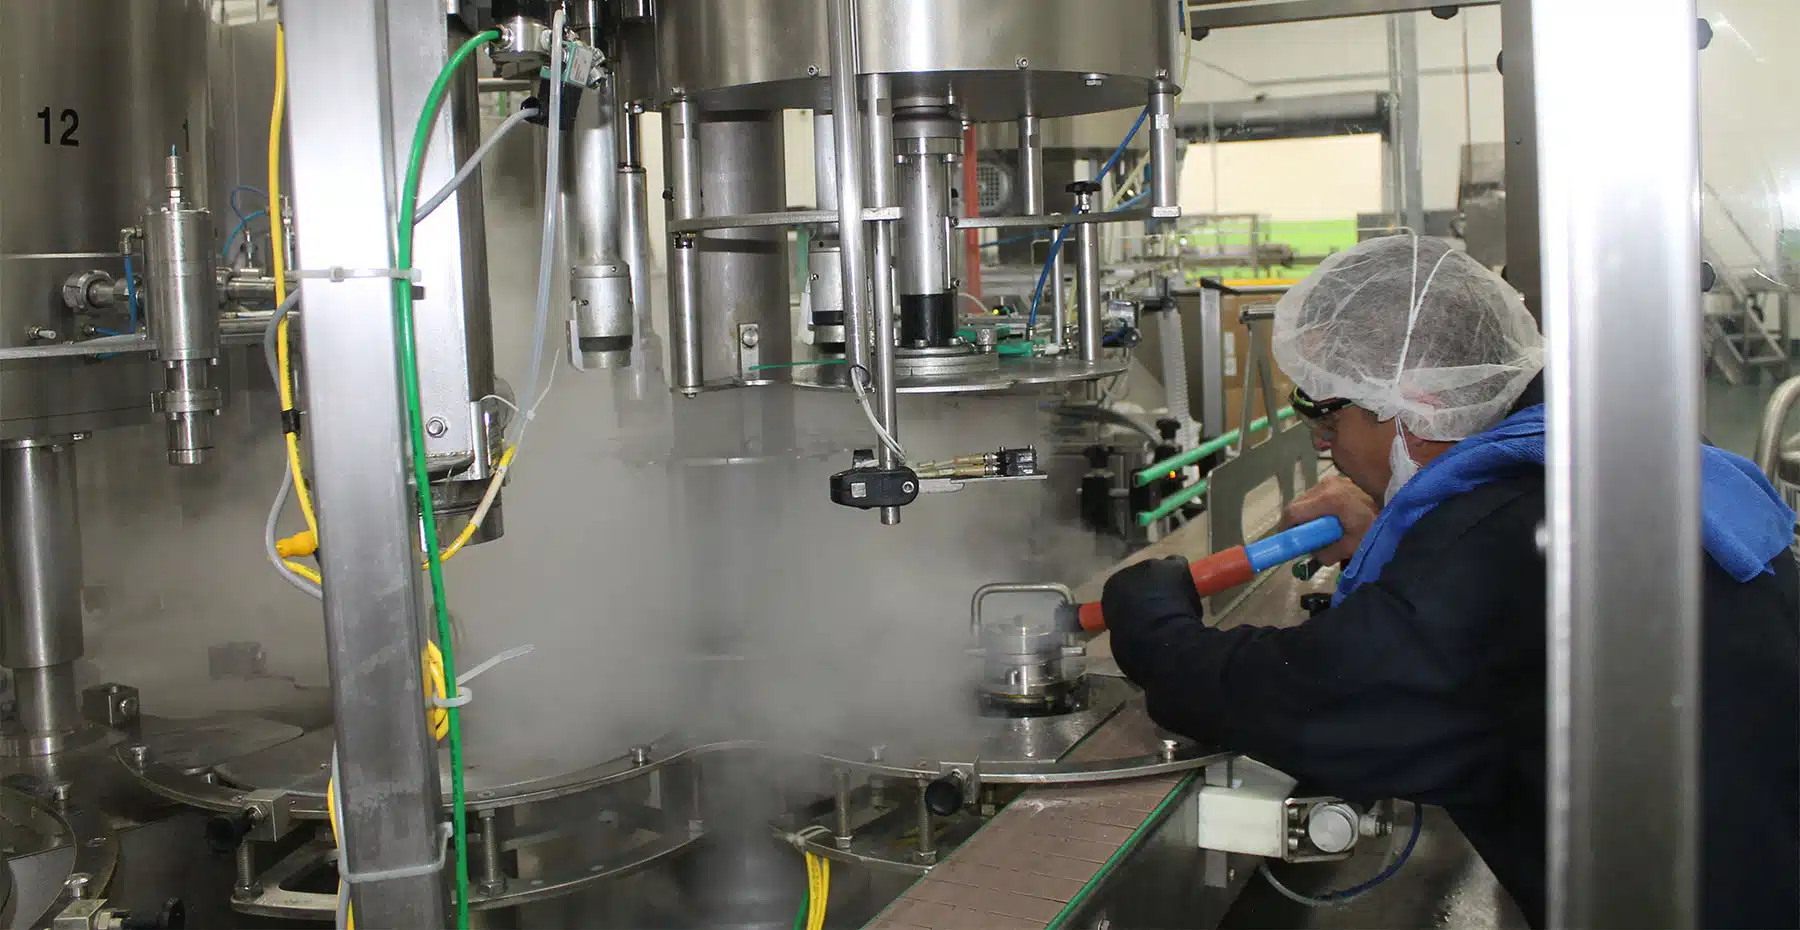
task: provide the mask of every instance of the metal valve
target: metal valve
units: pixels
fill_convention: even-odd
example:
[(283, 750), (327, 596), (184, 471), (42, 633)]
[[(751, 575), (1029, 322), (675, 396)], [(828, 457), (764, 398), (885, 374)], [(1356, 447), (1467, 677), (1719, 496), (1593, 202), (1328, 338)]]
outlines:
[(954, 814), (963, 806), (967, 784), (967, 777), (961, 771), (954, 771), (929, 783), (923, 788), (925, 805), (936, 816), (948, 816)]
[(220, 814), (208, 819), (204, 830), (206, 842), (210, 850), (218, 855), (228, 855), (235, 851), (260, 820), (258, 812), (255, 808), (247, 808), (235, 814)]

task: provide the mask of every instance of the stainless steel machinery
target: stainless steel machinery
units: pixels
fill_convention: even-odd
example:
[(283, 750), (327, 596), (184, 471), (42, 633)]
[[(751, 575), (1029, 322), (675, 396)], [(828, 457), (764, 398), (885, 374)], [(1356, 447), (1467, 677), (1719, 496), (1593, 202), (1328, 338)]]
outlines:
[[(0, 651), (13, 706), (0, 733), (0, 922), (61, 928), (246, 925), (791, 926), (946, 926), (971, 912), (1030, 926), (1217, 924), (1263, 859), (1341, 861), (1395, 824), (1389, 808), (1296, 794), (1292, 778), (1154, 728), (1136, 691), (1073, 621), (1074, 581), (1114, 560), (1050, 516), (1044, 407), (1092, 405), (1126, 368), (1137, 295), (1114, 293), (1102, 228), (1175, 219), (1180, 44), (1210, 28), (1422, 8), (1410, 0), (1194, 4), (1177, 0), (63, 0), (0, 0), (12, 131), (0, 144), (0, 240)], [(1284, 425), (1265, 396), (1268, 440), (1240, 442), (1209, 476), (1207, 516), (1163, 543), (1193, 553), (1251, 535), (1316, 474), (1305, 431)], [(1035, 235), (1033, 297), (1003, 314), (973, 311), (967, 235)], [(1229, 622), (1287, 617), (1305, 584), (1285, 578), (1222, 595), (1212, 613)], [(1011, 196), (983, 206), (969, 164), (982, 148), (1012, 150)], [(788, 144), (794, 110), (811, 114), (816, 152)], [(1512, 182), (1508, 210), (1535, 211), (1535, 179)], [(1517, 14), (1546, 2), (1508, 0), (1510, 30), (1541, 40)], [(838, 876), (805, 893), (808, 861)], [(1141, 185), (1120, 160), (1146, 151)]]

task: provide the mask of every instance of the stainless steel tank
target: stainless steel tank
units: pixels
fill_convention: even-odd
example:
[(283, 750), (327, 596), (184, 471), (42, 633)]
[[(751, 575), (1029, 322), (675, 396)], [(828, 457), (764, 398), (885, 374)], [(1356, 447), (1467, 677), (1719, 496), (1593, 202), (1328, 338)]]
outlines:
[[(1169, 77), (1178, 28), (1175, 4), (1160, 0), (931, 0), (860, 0), (862, 72), (892, 74), (894, 99), (952, 97), (974, 121), (1013, 120), (1023, 113), (1055, 117), (1142, 106), (1152, 80)], [(664, 97), (686, 96), (707, 109), (809, 108), (817, 105), (824, 85), (815, 78), (830, 72), (827, 0), (668, 0), (659, 7), (658, 35)]]
[[(186, 156), (194, 189), (208, 190), (207, 9), (203, 0), (6, 0), (0, 3), (0, 57), (9, 62), (7, 94), (0, 95), (0, 122), (12, 129), (0, 136), (0, 348), (66, 340), (88, 326), (120, 332), (131, 325), (125, 312), (90, 317), (70, 312), (58, 295), (69, 275), (99, 268), (123, 276), (120, 229), (137, 225), (147, 203), (161, 192), (164, 162), (172, 147)], [(148, 418), (155, 371), (140, 355), (97, 360), (80, 358), (0, 362), (0, 439), (11, 440), (89, 430)]]

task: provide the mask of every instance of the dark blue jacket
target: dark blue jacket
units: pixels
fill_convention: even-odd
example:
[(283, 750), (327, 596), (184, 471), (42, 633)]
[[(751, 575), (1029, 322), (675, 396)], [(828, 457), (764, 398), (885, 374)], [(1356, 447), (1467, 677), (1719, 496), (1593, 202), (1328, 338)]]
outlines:
[[(1533, 540), (1546, 508), (1542, 473), (1498, 481), (1444, 501), (1410, 528), (1378, 578), (1356, 589), (1338, 606), (1291, 628), (1212, 629), (1201, 622), (1199, 604), (1183, 567), (1153, 562), (1125, 569), (1108, 582), (1103, 600), (1118, 666), (1146, 691), (1149, 711), (1162, 726), (1195, 739), (1243, 752), (1330, 793), (1361, 801), (1397, 797), (1445, 807), (1534, 926), (1543, 925), (1545, 909), (1546, 565)], [(1702, 925), (1710, 927), (1800, 927), (1800, 570), (1785, 551), (1765, 574), (1740, 584), (1705, 557), (1702, 740)]]

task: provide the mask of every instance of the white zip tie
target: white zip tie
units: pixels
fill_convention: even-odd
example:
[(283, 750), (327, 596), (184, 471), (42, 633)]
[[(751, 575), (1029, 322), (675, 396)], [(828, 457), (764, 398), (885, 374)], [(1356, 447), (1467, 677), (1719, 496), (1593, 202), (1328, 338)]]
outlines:
[(473, 697), (473, 691), (467, 686), (468, 682), (504, 662), (527, 655), (535, 650), (535, 645), (525, 644), (499, 653), (458, 676), (456, 680), (458, 694), (452, 698), (440, 698), (434, 695), (428, 699), (428, 703), (438, 708), (464, 707)]
[(372, 269), (354, 269), (337, 266), (333, 266), (325, 269), (296, 270), (295, 276), (301, 279), (324, 280), (337, 283), (353, 279), (381, 278), (410, 281), (417, 284), (423, 279), (419, 269), (376, 268)]

